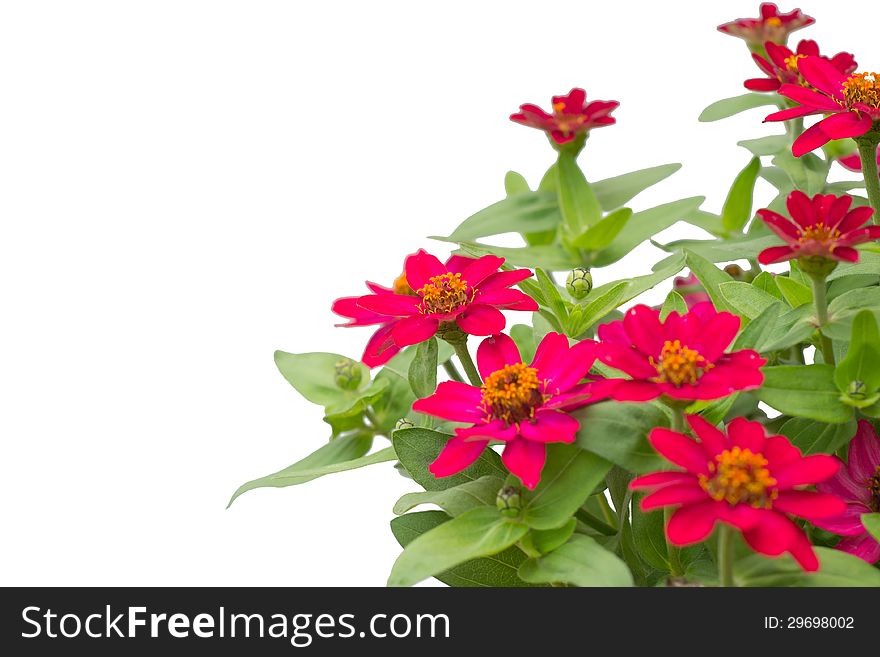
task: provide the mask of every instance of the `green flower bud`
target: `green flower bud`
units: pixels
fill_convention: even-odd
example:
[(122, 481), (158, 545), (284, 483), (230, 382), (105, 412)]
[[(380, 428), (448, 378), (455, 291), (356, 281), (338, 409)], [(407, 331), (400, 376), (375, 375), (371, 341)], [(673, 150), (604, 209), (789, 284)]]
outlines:
[(592, 276), (589, 270), (585, 268), (574, 268), (568, 275), (566, 282), (566, 288), (569, 294), (575, 299), (579, 300), (584, 298), (591, 292), (593, 285), (593, 281)]
[(820, 256), (806, 256), (797, 259), (798, 265), (803, 272), (811, 276), (817, 276), (823, 278), (828, 276), (837, 266), (838, 262), (834, 260)]
[(854, 400), (863, 400), (867, 395), (866, 384), (860, 380), (854, 380), (849, 385), (846, 393), (848, 397)]
[(396, 422), (395, 429), (396, 430), (406, 429), (416, 427), (408, 418), (404, 417), (405, 418), (401, 418)]
[(348, 358), (344, 358), (335, 363), (335, 381), (338, 387), (345, 390), (356, 390), (360, 385), (362, 378), (362, 370), (358, 363)]
[(496, 499), (496, 504), (502, 515), (511, 518), (516, 517), (520, 514), (522, 502), (520, 490), (513, 486), (506, 486), (499, 490)]

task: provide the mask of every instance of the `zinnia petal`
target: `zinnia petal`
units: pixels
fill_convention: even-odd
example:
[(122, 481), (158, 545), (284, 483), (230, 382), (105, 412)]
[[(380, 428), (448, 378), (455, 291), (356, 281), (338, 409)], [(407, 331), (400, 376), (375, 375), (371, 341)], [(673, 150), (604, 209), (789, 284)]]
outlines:
[(846, 503), (836, 496), (817, 492), (794, 490), (781, 491), (773, 502), (773, 508), (797, 516), (812, 520), (816, 518), (826, 518), (840, 515), (846, 511)]
[(794, 250), (788, 246), (777, 246), (768, 248), (761, 251), (758, 257), (759, 263), (766, 265), (780, 262), (794, 258), (796, 254)]
[(483, 419), (485, 414), (480, 408), (482, 397), (480, 389), (461, 382), (451, 381), (440, 382), (433, 395), (416, 401), (413, 405), (413, 410), (429, 415), (452, 421), (463, 422), (479, 422)]
[(831, 456), (822, 454), (814, 454), (774, 469), (772, 475), (777, 481), (777, 487), (781, 490), (803, 485), (815, 484), (830, 478), (837, 472), (840, 466), (838, 460)]
[(708, 495), (700, 486), (693, 477), (690, 482), (670, 485), (661, 488), (651, 493), (642, 499), (640, 506), (643, 511), (650, 511), (657, 508), (673, 505), (687, 504), (707, 499)]
[(543, 443), (554, 442), (570, 443), (574, 442), (580, 423), (572, 416), (557, 410), (538, 410), (533, 421), (524, 421), (520, 423), (519, 428), (520, 435), (529, 440)]
[(523, 485), (529, 490), (533, 490), (540, 481), (540, 475), (546, 460), (546, 448), (543, 443), (517, 438), (507, 443), (502, 454), (502, 461), (511, 473), (518, 477)]
[(504, 329), (506, 321), (503, 314), (497, 309), (491, 306), (480, 304), (472, 304), (466, 308), (462, 314), (457, 317), (455, 321), (462, 330), (471, 335), (480, 336), (486, 336), (499, 333)]
[(861, 114), (854, 112), (841, 112), (829, 116), (818, 123), (817, 126), (821, 126), (821, 131), (832, 139), (840, 139), (860, 136), (866, 133), (871, 129), (873, 122), (870, 116), (866, 114)]
[(641, 352), (646, 355), (653, 356), (659, 355), (663, 347), (664, 342), (659, 317), (659, 311), (644, 305), (638, 305), (626, 312), (623, 321), (624, 328), (633, 345)]
[(880, 439), (870, 423), (865, 420), (859, 420), (856, 433), (849, 445), (848, 458), (849, 471), (857, 477), (867, 479), (876, 474), (880, 465)]
[(419, 315), (401, 319), (394, 325), (392, 333), (393, 339), (397, 346), (403, 347), (420, 343), (434, 336), (440, 323), (436, 319), (429, 317)]
[(825, 145), (831, 138), (822, 130), (822, 120), (820, 122), (806, 129), (795, 141), (792, 146), (792, 153), (795, 157), (799, 157)]
[(490, 275), (497, 271), (504, 262), (504, 258), (490, 255), (486, 255), (475, 260), (466, 267), (461, 273), (461, 279), (473, 287), (478, 287), (480, 283)]
[(481, 377), (484, 379), (494, 372), (502, 369), (507, 365), (512, 365), (523, 361), (516, 345), (510, 337), (504, 334), (496, 334), (482, 341), (477, 350), (477, 364)]
[(394, 342), (392, 334), (395, 322), (392, 322), (377, 329), (366, 345), (362, 358), (362, 362), (366, 365), (371, 368), (377, 367), (385, 364), (393, 358), (401, 350)]
[(383, 294), (379, 295), (367, 295), (363, 296), (358, 299), (358, 304), (361, 308), (390, 317), (406, 317), (418, 314), (418, 306), (420, 302), (419, 298), (407, 295), (389, 294)]
[(715, 504), (713, 500), (709, 500), (683, 506), (673, 513), (666, 528), (668, 538), (674, 545), (686, 545), (702, 541), (710, 535), (717, 519), (715, 511)]
[(686, 419), (701, 443), (707, 456), (711, 458), (728, 448), (728, 441), (725, 434), (701, 416), (697, 415), (688, 415)]
[(437, 477), (446, 477), (462, 471), (475, 462), (488, 444), (488, 441), (467, 441), (458, 437), (452, 437), (446, 444), (436, 459), (429, 466), (429, 471)]
[(819, 90), (837, 99), (843, 100), (842, 83), (848, 77), (833, 67), (831, 63), (820, 57), (806, 57), (798, 62), (798, 69), (806, 81)]
[(447, 272), (446, 267), (441, 263), (439, 259), (423, 250), (419, 251), (406, 257), (404, 268), (407, 282), (412, 289), (417, 291), (426, 285), (432, 277), (443, 275)]
[(693, 440), (682, 434), (662, 427), (656, 427), (650, 432), (648, 439), (652, 446), (669, 461), (684, 468), (690, 472), (697, 474), (709, 474), (708, 465), (709, 461), (703, 448)]

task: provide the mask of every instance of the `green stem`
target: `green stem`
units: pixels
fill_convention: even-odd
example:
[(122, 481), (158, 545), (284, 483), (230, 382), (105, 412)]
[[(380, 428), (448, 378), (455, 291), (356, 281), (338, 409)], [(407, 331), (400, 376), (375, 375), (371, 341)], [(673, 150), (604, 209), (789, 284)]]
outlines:
[(786, 122), (786, 127), (789, 138), (793, 142), (804, 132), (803, 123), (803, 118), (799, 117), (798, 118), (792, 119)]
[(718, 570), (720, 587), (731, 587), (735, 586), (733, 576), (734, 557), (733, 544), (734, 534), (730, 527), (723, 523), (719, 523), (718, 544)]
[(454, 364), (451, 359), (443, 362), (442, 366), (447, 374), (451, 380), (458, 382), (463, 382), (463, 378)]
[(613, 536), (617, 534), (617, 530), (612, 526), (593, 516), (584, 509), (578, 509), (575, 514), (576, 518), (588, 526), (607, 536)]
[(862, 169), (867, 193), (870, 204), (874, 210), (873, 223), (880, 223), (880, 175), (878, 175), (877, 156), (877, 148), (880, 141), (880, 135), (872, 132), (856, 140), (860, 156)]
[(812, 284), (814, 306), (815, 306), (820, 338), (820, 348), (824, 362), (831, 365), (835, 365), (835, 359), (832, 342), (830, 338), (822, 333), (822, 328), (828, 324), (827, 295), (825, 277), (824, 275), (815, 274), (810, 276)]
[[(667, 554), (670, 570), (672, 576), (680, 576), (684, 574), (684, 569), (681, 560), (680, 548), (672, 544), (669, 540), (668, 535), (668, 531), (664, 531), (665, 541), (666, 539)], [(672, 403), (668, 405), (672, 411), (672, 415), (671, 430), (681, 433), (686, 432), (685, 425), (684, 407), (679, 403)], [(664, 508), (664, 529), (667, 528), (674, 509), (669, 505)]]
[(478, 387), (482, 386), (482, 380), (470, 354), (467, 347), (466, 339), (462, 340), (457, 339), (450, 342), (471, 384)]
[(604, 493), (598, 495), (598, 501), (606, 522), (613, 526), (617, 526), (617, 516), (611, 507), (606, 496)]

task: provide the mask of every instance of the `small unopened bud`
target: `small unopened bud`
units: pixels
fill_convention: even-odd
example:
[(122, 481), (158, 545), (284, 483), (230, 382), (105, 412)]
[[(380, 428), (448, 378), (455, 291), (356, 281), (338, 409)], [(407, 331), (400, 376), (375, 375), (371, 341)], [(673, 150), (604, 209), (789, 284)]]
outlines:
[(566, 282), (566, 288), (569, 294), (575, 299), (579, 300), (584, 298), (591, 292), (593, 285), (593, 281), (592, 276), (589, 270), (585, 268), (574, 268), (568, 275)]
[(515, 517), (520, 514), (522, 501), (520, 490), (513, 486), (504, 486), (498, 493), (496, 499), (496, 504), (502, 515), (506, 517)]
[(345, 390), (356, 390), (360, 385), (362, 378), (362, 372), (360, 366), (355, 361), (345, 358), (338, 361), (335, 365), (335, 381), (338, 386)]
[(398, 430), (412, 428), (415, 426), (408, 418), (404, 417), (399, 419), (396, 423), (395, 430)]
[(733, 278), (738, 280), (742, 280), (744, 276), (745, 272), (739, 265), (735, 264), (729, 264), (724, 267), (724, 271)]
[(846, 393), (849, 398), (856, 400), (863, 400), (867, 395), (866, 384), (860, 380), (854, 380), (849, 385)]

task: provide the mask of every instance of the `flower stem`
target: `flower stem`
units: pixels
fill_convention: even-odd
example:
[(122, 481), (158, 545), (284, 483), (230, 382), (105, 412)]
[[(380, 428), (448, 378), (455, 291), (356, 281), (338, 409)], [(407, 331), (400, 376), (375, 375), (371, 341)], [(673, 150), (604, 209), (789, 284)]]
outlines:
[[(681, 553), (680, 548), (672, 544), (668, 537), (668, 525), (674, 509), (667, 505), (664, 509), (664, 534), (666, 542), (667, 553), (667, 557), (670, 567), (670, 572), (672, 576), (680, 576), (684, 574), (684, 569), (681, 560)], [(672, 416), (671, 429), (676, 432), (685, 433), (685, 424), (684, 407), (679, 403), (672, 403), (668, 405), (672, 411)]]
[(880, 134), (876, 135), (872, 132), (856, 140), (858, 147), (867, 194), (870, 204), (874, 210), (873, 223), (880, 223), (880, 175), (878, 175), (877, 159), (877, 148), (880, 141)]
[(718, 546), (718, 564), (719, 584), (723, 587), (731, 587), (735, 586), (733, 576), (733, 567), (735, 558), (733, 551), (733, 543), (734, 535), (730, 527), (723, 523), (719, 523)]
[(449, 342), (454, 349), (457, 356), (471, 385), (478, 387), (482, 386), (482, 380), (470, 354), (467, 347), (467, 340), (455, 340), (449, 341)]
[(451, 359), (443, 362), (442, 366), (447, 374), (451, 380), (458, 382), (463, 382), (462, 376)]
[(831, 339), (822, 333), (822, 328), (828, 324), (829, 319), (828, 317), (825, 275), (811, 275), (814, 305), (815, 306), (820, 338), (820, 349), (822, 353), (824, 362), (831, 365), (835, 365), (835, 358)]

